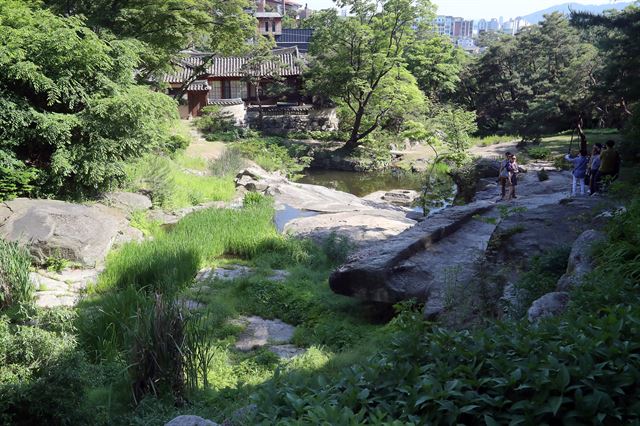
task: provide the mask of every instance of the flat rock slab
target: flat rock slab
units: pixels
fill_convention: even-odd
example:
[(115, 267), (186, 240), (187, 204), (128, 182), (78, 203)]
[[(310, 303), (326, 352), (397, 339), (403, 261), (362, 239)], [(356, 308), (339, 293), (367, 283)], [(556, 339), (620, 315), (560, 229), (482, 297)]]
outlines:
[[(200, 283), (212, 280), (216, 280), (229, 281), (250, 276), (256, 273), (256, 269), (241, 265), (229, 265), (228, 267), (222, 268), (205, 268), (198, 272), (196, 276), (196, 282)], [(283, 281), (289, 276), (289, 272), (285, 270), (272, 270), (267, 278), (271, 281)]]
[(417, 222), (406, 217), (408, 213), (399, 211), (370, 209), (369, 210), (333, 213), (295, 219), (285, 225), (284, 232), (288, 234), (300, 237), (307, 237), (320, 240), (325, 238), (334, 233), (338, 235), (347, 237), (355, 243), (368, 243), (383, 240), (396, 235), (412, 227)]
[(218, 424), (212, 421), (198, 416), (192, 415), (181, 415), (164, 424), (167, 426), (218, 426)]
[(111, 192), (103, 194), (101, 202), (108, 206), (122, 210), (126, 212), (131, 213), (140, 210), (146, 210), (152, 208), (152, 203), (149, 197), (141, 194), (128, 192)]
[(284, 345), (276, 345), (269, 347), (269, 351), (275, 354), (282, 359), (291, 359), (299, 355), (306, 353), (306, 349), (300, 348), (294, 345), (288, 344)]
[(68, 269), (58, 272), (49, 271), (41, 269), (30, 273), (30, 279), (36, 290), (35, 296), (37, 306), (45, 308), (64, 306), (70, 307), (75, 305), (82, 294), (89, 284), (96, 282), (101, 269)]
[(242, 351), (248, 351), (269, 345), (288, 344), (294, 336), (295, 327), (278, 320), (269, 320), (254, 316), (242, 317), (233, 321), (233, 324), (247, 326), (241, 334), (235, 344), (236, 349)]
[[(421, 275), (415, 280), (416, 271), (421, 274), (425, 268), (417, 268), (417, 263), (413, 257), (423, 252), (457, 231), (475, 216), (483, 214), (491, 210), (495, 205), (488, 202), (478, 202), (468, 205), (449, 208), (435, 214), (426, 220), (399, 234), (381, 243), (365, 247), (351, 256), (345, 264), (331, 274), (329, 282), (332, 290), (336, 293), (376, 302), (394, 303), (414, 297), (425, 300), (434, 275)], [(441, 257), (446, 263), (443, 267), (447, 265), (454, 266), (462, 257), (452, 248)], [(475, 241), (479, 246), (483, 241)], [(428, 253), (424, 256), (429, 257), (433, 255)]]
[(89, 206), (54, 200), (35, 200), (20, 198), (0, 204), (0, 237), (25, 244), (38, 263), (44, 263), (48, 257), (58, 257), (81, 263), (91, 267), (102, 262), (107, 253), (114, 243), (143, 237), (141, 232), (130, 228), (123, 213), (98, 204)]
[(409, 207), (421, 196), (416, 190), (393, 189), (395, 190), (383, 191), (377, 191), (363, 197), (362, 199), (377, 202), (385, 202), (390, 204)]

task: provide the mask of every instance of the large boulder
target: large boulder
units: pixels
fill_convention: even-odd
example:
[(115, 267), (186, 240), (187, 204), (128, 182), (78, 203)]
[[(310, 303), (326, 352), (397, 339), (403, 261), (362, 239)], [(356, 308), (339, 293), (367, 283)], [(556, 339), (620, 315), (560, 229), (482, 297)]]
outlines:
[(54, 200), (36, 200), (20, 198), (0, 204), (0, 237), (12, 241), (18, 241), (26, 245), (37, 263), (44, 263), (48, 257), (57, 257), (80, 263), (85, 266), (94, 266), (101, 263), (113, 244), (143, 237), (141, 232), (128, 226), (128, 222), (122, 212), (100, 205), (83, 205)]
[(317, 240), (322, 240), (333, 234), (346, 237), (356, 244), (370, 243), (383, 240), (396, 235), (412, 227), (416, 222), (406, 217), (407, 213), (400, 211), (377, 209), (367, 209), (360, 211), (340, 212), (293, 219), (284, 226), (284, 233), (301, 237), (307, 237)]
[(108, 206), (122, 210), (128, 213), (130, 213), (141, 210), (147, 210), (152, 207), (152, 203), (149, 197), (141, 194), (128, 192), (111, 192), (103, 194), (102, 198), (102, 203)]
[[(356, 243), (377, 241), (398, 234), (416, 223), (407, 217), (411, 210), (389, 204), (387, 201), (380, 200), (376, 201), (360, 198), (354, 195), (321, 186), (291, 182), (277, 174), (269, 173), (257, 167), (250, 167), (237, 174), (236, 185), (244, 190), (260, 192), (273, 197), (277, 206), (285, 210), (287, 221), (279, 224), (283, 231), (293, 235), (321, 239), (333, 233), (346, 236)], [(290, 211), (300, 211), (298, 216), (289, 215)], [(318, 214), (308, 215), (304, 213), (313, 212)]]
[[(442, 283), (442, 274), (446, 273), (446, 266), (454, 267), (462, 261), (470, 257), (467, 248), (474, 251), (482, 249), (483, 235), (487, 240), (494, 226), (480, 221), (470, 222), (473, 217), (487, 212), (493, 208), (492, 203), (480, 202), (469, 205), (453, 207), (442, 211), (396, 236), (387, 239), (384, 243), (372, 245), (363, 248), (350, 257), (347, 262), (330, 275), (330, 287), (336, 293), (376, 302), (393, 303), (411, 298), (426, 300)], [(467, 233), (460, 229), (468, 223), (470, 227)], [(481, 231), (474, 228), (487, 226), (488, 230)], [(443, 250), (439, 249), (446, 244), (450, 244)], [(454, 233), (456, 238), (450, 238)]]
[(218, 424), (210, 420), (205, 419), (201, 417), (193, 415), (181, 415), (164, 424), (167, 426), (218, 426)]
[(592, 255), (593, 245), (605, 239), (604, 233), (590, 229), (581, 234), (575, 241), (572, 246), (571, 252), (568, 260), (567, 271), (559, 280), (557, 286), (558, 291), (568, 291), (572, 288), (581, 284), (584, 276), (592, 271), (593, 267), (593, 259)]
[(554, 292), (546, 294), (534, 301), (528, 311), (528, 318), (530, 322), (536, 322), (544, 318), (560, 315), (565, 311), (569, 300), (569, 294), (565, 292)]

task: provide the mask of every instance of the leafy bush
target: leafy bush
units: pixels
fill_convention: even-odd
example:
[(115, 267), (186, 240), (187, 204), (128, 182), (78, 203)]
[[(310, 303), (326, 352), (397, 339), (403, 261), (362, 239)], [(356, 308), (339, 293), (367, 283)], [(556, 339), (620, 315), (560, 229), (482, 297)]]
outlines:
[(551, 151), (549, 148), (541, 146), (534, 146), (528, 148), (527, 151), (528, 156), (534, 159), (542, 160), (545, 159), (549, 158), (551, 155)]
[(0, 162), (0, 201), (11, 199), (17, 196), (27, 196), (33, 188), (32, 183), (37, 178), (37, 171), (33, 168), (28, 168), (20, 162), (16, 160), (12, 160), (8, 152), (0, 150), (0, 154), (3, 158)]
[(538, 180), (542, 182), (543, 181), (545, 181), (549, 179), (549, 175), (547, 171), (544, 169), (542, 169), (537, 172), (537, 174)]
[(222, 111), (222, 107), (215, 105), (211, 105), (204, 107), (201, 111), (201, 116), (196, 121), (196, 126), (205, 133), (230, 132), (235, 129), (235, 120), (232, 114), (227, 112)]
[(234, 147), (230, 147), (225, 150), (219, 158), (210, 161), (209, 168), (213, 176), (224, 177), (233, 177), (246, 165), (246, 161), (242, 158), (242, 154), (238, 148)]
[(17, 243), (6, 241), (0, 238), (0, 310), (8, 308), (13, 306), (28, 305), (32, 303), (34, 295), (34, 288), (29, 276), (29, 272), (31, 264), (31, 257), (28, 251)]
[(150, 194), (154, 206), (168, 209), (185, 207), (209, 201), (217, 201), (230, 200), (236, 191), (233, 181), (229, 177), (222, 178), (210, 176), (203, 176), (192, 174), (182, 170), (176, 162), (164, 156), (148, 155), (127, 168), (128, 183), (124, 187), (133, 192), (141, 192)]
[(234, 146), (238, 148), (243, 155), (254, 161), (263, 168), (268, 171), (283, 171), (289, 175), (293, 175), (308, 167), (312, 159), (308, 154), (308, 147), (296, 144), (284, 144), (282, 139), (277, 137), (268, 137), (264, 138), (251, 138), (238, 142)]
[[(640, 421), (640, 389), (636, 386), (640, 364), (640, 330), (637, 326), (640, 310), (637, 293), (640, 288), (640, 200), (635, 199), (625, 212), (614, 218), (608, 230), (609, 240), (598, 249), (598, 265), (586, 284), (574, 290), (569, 310), (562, 317), (545, 319), (535, 325), (522, 321), (500, 321), (477, 329), (461, 331), (446, 330), (424, 322), (420, 311), (406, 308), (387, 327), (386, 334), (372, 354), (345, 364), (340, 368), (331, 365), (316, 374), (298, 374), (278, 375), (259, 390), (254, 399), (259, 406), (256, 424), (349, 424), (353, 423), (418, 424), (584, 424), (634, 424)], [(522, 276), (527, 288), (543, 292), (564, 268), (566, 248), (535, 259), (531, 274)]]
[(508, 305), (506, 308), (508, 316), (514, 319), (519, 319), (525, 316), (528, 309), (535, 300), (547, 293), (554, 291), (558, 280), (566, 271), (568, 258), (570, 251), (570, 247), (556, 247), (540, 255), (533, 257), (530, 261), (526, 272), (521, 274), (518, 281), (514, 286), (514, 291), (515, 303)]

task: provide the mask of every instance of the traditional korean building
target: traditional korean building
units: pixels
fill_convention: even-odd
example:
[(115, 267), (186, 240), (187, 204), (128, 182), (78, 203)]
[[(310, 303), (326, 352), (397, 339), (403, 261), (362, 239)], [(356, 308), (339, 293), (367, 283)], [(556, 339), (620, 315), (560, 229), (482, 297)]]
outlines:
[[(256, 91), (254, 86), (243, 80), (243, 66), (248, 58), (240, 56), (222, 57), (200, 52), (189, 51), (184, 59), (179, 63), (176, 72), (164, 76), (162, 81), (169, 84), (169, 94), (174, 96), (178, 94), (185, 81), (192, 80), (183, 96), (180, 108), (180, 114), (182, 118), (199, 116), (202, 108), (208, 105), (240, 105), (244, 106), (256, 103)], [(296, 46), (286, 48), (280, 48), (273, 51), (277, 63), (271, 64), (265, 64), (260, 74), (265, 76), (264, 82), (260, 85), (266, 88), (271, 80), (271, 75), (276, 74), (291, 90), (284, 95), (277, 97), (269, 97), (265, 90), (260, 97), (262, 105), (274, 105), (279, 101), (299, 104), (304, 99), (300, 93), (301, 86), (302, 66), (301, 57)]]

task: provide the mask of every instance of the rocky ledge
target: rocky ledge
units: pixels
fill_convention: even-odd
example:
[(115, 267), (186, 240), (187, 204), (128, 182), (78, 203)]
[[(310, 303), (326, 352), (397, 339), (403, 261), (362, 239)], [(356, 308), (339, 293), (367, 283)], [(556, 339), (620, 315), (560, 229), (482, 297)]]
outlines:
[(239, 173), (236, 178), (236, 185), (242, 191), (250, 191), (272, 196), (275, 200), (277, 209), (291, 208), (304, 212), (316, 212), (314, 216), (296, 217), (284, 224), (284, 232), (301, 237), (323, 238), (333, 233), (347, 237), (356, 243), (365, 243), (383, 240), (399, 233), (413, 226), (417, 222), (410, 218), (414, 212), (407, 208), (395, 206), (384, 200), (369, 200), (321, 186), (295, 183), (277, 174), (271, 174), (257, 167), (250, 167)]
[(496, 202), (499, 195), (494, 179), (483, 181), (484, 189), (476, 194), (474, 201), (466, 205), (447, 208), (395, 236), (357, 251), (330, 276), (330, 286), (334, 292), (368, 301), (392, 303), (414, 298), (425, 303), (425, 317), (432, 318), (442, 313), (447, 303), (456, 298), (455, 294), (446, 294), (452, 282), (465, 286), (473, 280), (479, 272), (492, 273), (508, 268), (510, 280), (516, 278), (522, 262), (543, 251), (555, 246), (571, 244), (581, 232), (594, 224), (594, 211), (603, 208), (603, 199), (596, 197), (569, 197), (570, 177), (569, 172), (549, 172), (549, 180), (539, 182), (534, 172), (521, 176), (517, 199), (510, 202)]

